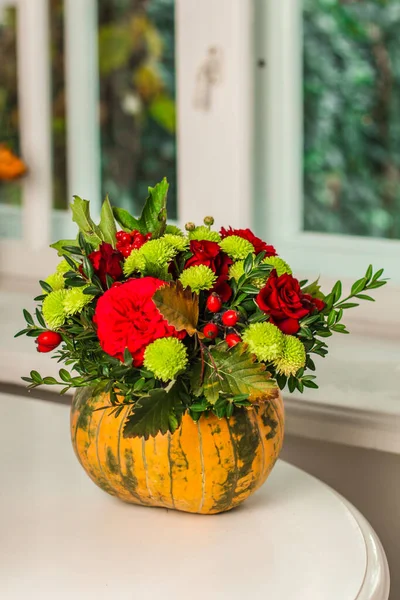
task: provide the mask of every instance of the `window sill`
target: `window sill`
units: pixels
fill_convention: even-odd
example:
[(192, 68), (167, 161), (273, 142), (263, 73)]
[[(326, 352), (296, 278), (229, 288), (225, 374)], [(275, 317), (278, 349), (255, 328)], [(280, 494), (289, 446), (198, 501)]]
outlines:
[[(303, 394), (285, 395), (287, 422), (287, 433), (312, 439), (317, 439), (391, 452), (400, 454), (400, 397), (398, 381), (400, 376), (400, 348), (398, 332), (393, 331), (391, 336), (386, 334), (379, 337), (371, 333), (363, 333), (362, 321), (355, 321), (348, 326), (353, 332), (351, 336), (333, 336), (329, 341), (331, 354), (325, 359), (316, 359), (320, 390), (308, 390)], [(0, 382), (22, 385), (21, 376), (26, 375), (33, 369), (50, 376), (58, 377), (59, 365), (44, 355), (37, 353), (32, 339), (24, 337), (13, 339), (15, 332), (24, 327), (22, 309), (31, 307), (33, 294), (38, 292), (37, 285), (10, 283), (0, 283)], [(52, 390), (57, 391), (55, 385)]]

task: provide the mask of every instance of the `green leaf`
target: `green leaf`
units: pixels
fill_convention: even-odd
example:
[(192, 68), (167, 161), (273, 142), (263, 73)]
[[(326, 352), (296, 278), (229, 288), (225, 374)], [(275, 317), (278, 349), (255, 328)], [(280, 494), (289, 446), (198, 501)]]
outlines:
[(42, 379), (42, 378), (38, 372), (34, 370), (33, 369), (30, 373), (31, 378), (33, 382), (37, 384), (41, 384), (43, 380)]
[(370, 264), (366, 272), (365, 278), (367, 282), (372, 278), (373, 272), (373, 268), (372, 264)]
[(374, 302), (375, 302), (375, 299), (368, 295), (364, 294), (357, 294), (356, 297), (358, 299)]
[(210, 403), (215, 404), (221, 394), (231, 397), (241, 394), (248, 394), (251, 400), (253, 400), (273, 393), (276, 388), (276, 382), (270, 376), (266, 369), (265, 365), (256, 362), (256, 358), (246, 350), (244, 344), (239, 344), (228, 351), (211, 351), (212, 360), (206, 360), (204, 383), (204, 394)]
[(90, 279), (91, 279), (94, 273), (94, 268), (92, 263), (87, 256), (84, 256), (83, 261), (83, 271), (86, 276)]
[(179, 387), (176, 383), (169, 391), (159, 388), (150, 391), (148, 396), (140, 398), (140, 406), (136, 405), (133, 409), (133, 411), (126, 420), (123, 431), (124, 438), (139, 437), (143, 437), (147, 440), (150, 437), (154, 437), (159, 433), (165, 434), (171, 430), (170, 425), (170, 419), (174, 417), (177, 418), (181, 402), (179, 395)]
[(58, 253), (58, 256), (61, 256), (66, 253), (71, 253), (70, 251), (66, 250), (66, 248), (74, 246), (74, 247), (79, 245), (78, 244), (76, 240), (69, 240), (63, 239), (65, 240), (60, 240), (50, 245), (50, 248), (56, 249)]
[(106, 196), (101, 209), (101, 215), (99, 227), (103, 239), (106, 243), (111, 244), (115, 249), (116, 241), (116, 227), (113, 212), (108, 196)]
[(36, 317), (39, 324), (40, 325), (44, 328), (46, 328), (47, 327), (43, 317), (39, 309), (37, 307), (36, 312)]
[(147, 199), (140, 218), (141, 227), (147, 232), (153, 233), (153, 238), (159, 237), (165, 232), (167, 214), (166, 209), (167, 196), (169, 185), (166, 178), (165, 178), (153, 188), (149, 187), (149, 195)]
[(359, 305), (358, 303), (348, 302), (344, 302), (339, 304), (336, 306), (344, 310), (346, 309), (355, 308), (353, 307), (358, 307)]
[(103, 240), (103, 236), (100, 229), (93, 221), (90, 215), (90, 202), (81, 198), (78, 196), (74, 196), (74, 202), (71, 203), (72, 217), (73, 221), (78, 225), (79, 229), (83, 234), (88, 242), (97, 247), (100, 245)]
[(128, 231), (137, 230), (142, 233), (146, 233), (142, 228), (141, 224), (140, 224), (139, 220), (130, 215), (128, 211), (124, 209), (116, 207), (112, 207), (113, 215), (116, 221), (120, 224), (122, 228)]
[(363, 277), (355, 282), (352, 286), (351, 291), (351, 295), (353, 296), (363, 291), (365, 288), (367, 282), (365, 278), (366, 277)]
[(340, 299), (342, 292), (342, 285), (341, 281), (337, 281), (334, 286), (332, 290), (332, 294), (334, 299), (334, 302), (336, 302)]
[(68, 371), (64, 369), (60, 369), (59, 371), (59, 375), (62, 380), (63, 381), (67, 383), (71, 380), (71, 376), (69, 372)]
[(58, 383), (56, 379), (52, 377), (44, 377), (43, 379), (43, 383), (47, 385), (57, 385)]
[(30, 313), (25, 309), (23, 309), (24, 319), (25, 317), (26, 322), (30, 325), (34, 326), (34, 322), (32, 317)]
[(243, 264), (245, 274), (249, 274), (253, 267), (253, 256), (250, 252), (250, 254), (248, 254), (244, 262), (244, 266)]

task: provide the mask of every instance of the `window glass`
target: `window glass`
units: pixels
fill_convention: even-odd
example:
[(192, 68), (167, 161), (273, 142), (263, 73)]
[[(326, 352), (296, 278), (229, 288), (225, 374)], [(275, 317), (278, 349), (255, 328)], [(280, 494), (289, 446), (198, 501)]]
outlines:
[(109, 194), (112, 201), (136, 213), (140, 210), (147, 195), (147, 187), (156, 183), (166, 175), (170, 183), (169, 210), (170, 217), (176, 217), (176, 135), (174, 48), (174, 0), (99, 0), (98, 7), (99, 31), (100, 113), (102, 191)]
[(304, 149), (304, 228), (311, 231), (400, 239), (400, 3), (396, 0), (304, 0)]
[(0, 237), (19, 237), (21, 232), (20, 208), (22, 200), (22, 193), (20, 180), (16, 175), (15, 165), (20, 153), (17, 72), (17, 10), (13, 7), (0, 8), (0, 140), (0, 161), (2, 161), (2, 174), (0, 178)]

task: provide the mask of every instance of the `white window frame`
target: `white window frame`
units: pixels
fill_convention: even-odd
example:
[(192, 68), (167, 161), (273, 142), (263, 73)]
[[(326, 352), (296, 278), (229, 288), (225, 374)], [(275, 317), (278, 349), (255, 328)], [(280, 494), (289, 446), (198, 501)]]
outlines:
[[(230, 221), (235, 227), (245, 222), (250, 226), (251, 212), (247, 199), (251, 199), (252, 98), (251, 3), (233, 0), (176, 0), (177, 89), (178, 103), (178, 207), (180, 224), (190, 220), (200, 223), (206, 214), (214, 214), (217, 226)], [(18, 210), (0, 206), (0, 218), (7, 219), (14, 210), (16, 218), (22, 218), (22, 240), (0, 240), (0, 274), (15, 277), (43, 278), (52, 271), (57, 261), (56, 253), (48, 248), (57, 230), (56, 239), (72, 236), (74, 231), (69, 212), (52, 210), (52, 174), (51, 113), (48, 0), (0, 0), (0, 7), (16, 6), (18, 11), (18, 28), (17, 35), (20, 132), (22, 155), (31, 172), (23, 181), (23, 207)], [(98, 119), (97, 0), (65, 0), (65, 37), (66, 71), (68, 185), (68, 195), (78, 194), (93, 201), (93, 214), (100, 208), (100, 168)], [(221, 82), (212, 89), (211, 103), (207, 110), (201, 110), (194, 103), (199, 70), (210, 47), (217, 47), (222, 57)]]
[(268, 200), (260, 203), (257, 223), (265, 224), (258, 227), (259, 232), (273, 242), (297, 272), (313, 275), (324, 273), (330, 277), (355, 278), (361, 277), (370, 262), (376, 267), (383, 266), (388, 277), (395, 283), (400, 284), (400, 241), (344, 235), (321, 234), (304, 231), (302, 219), (303, 195), (302, 163), (303, 159), (302, 66), (302, 2), (298, 0), (267, 0), (256, 0), (256, 21), (258, 30), (257, 55), (266, 60), (266, 69), (257, 71), (256, 82), (258, 97), (257, 114), (258, 130), (257, 150), (265, 164), (257, 163), (257, 196)]

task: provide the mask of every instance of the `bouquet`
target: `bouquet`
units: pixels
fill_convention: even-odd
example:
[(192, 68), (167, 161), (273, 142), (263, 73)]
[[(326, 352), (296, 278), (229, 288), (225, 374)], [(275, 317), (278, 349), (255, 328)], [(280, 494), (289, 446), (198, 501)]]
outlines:
[(344, 311), (358, 306), (358, 301), (372, 301), (369, 291), (384, 286), (383, 268), (375, 272), (370, 265), (364, 276), (354, 283), (349, 294), (343, 298), (341, 281), (337, 282), (329, 293), (323, 293), (318, 282), (299, 281), (293, 274), (290, 266), (272, 246), (247, 229), (213, 229), (214, 218), (207, 216), (201, 225), (187, 223), (184, 230), (167, 223), (166, 204), (168, 183), (164, 180), (151, 189), (140, 218), (135, 218), (125, 210), (111, 206), (107, 197), (103, 204), (98, 226), (91, 218), (88, 201), (75, 197), (70, 209), (80, 232), (75, 240), (61, 240), (52, 245), (61, 258), (56, 271), (40, 283), (43, 292), (34, 299), (38, 304), (34, 315), (24, 310), (26, 328), (17, 334), (35, 338), (38, 352), (53, 353), (56, 360), (68, 367), (59, 369), (59, 379), (43, 376), (36, 371), (23, 378), (32, 388), (42, 385), (63, 385), (62, 394), (73, 388), (91, 387), (96, 394), (105, 392), (110, 401), (100, 409), (110, 411), (117, 417), (128, 407), (123, 429), (123, 437), (153, 437), (177, 430), (185, 413), (196, 422), (203, 415), (215, 415), (218, 419), (229, 418), (259, 402), (261, 398), (277, 388), (303, 392), (304, 388), (316, 388), (314, 355), (325, 357), (328, 352), (327, 340), (333, 333), (348, 334), (342, 320)]

